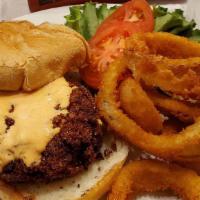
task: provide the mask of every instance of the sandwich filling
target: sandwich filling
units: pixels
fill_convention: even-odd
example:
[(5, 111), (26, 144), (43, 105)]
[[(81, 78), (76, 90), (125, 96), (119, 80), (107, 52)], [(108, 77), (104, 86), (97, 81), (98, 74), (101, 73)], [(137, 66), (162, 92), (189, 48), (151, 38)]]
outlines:
[[(21, 159), (28, 166), (36, 164), (40, 161), (41, 154), (44, 150), (48, 142), (60, 131), (60, 127), (54, 127), (52, 122), (55, 116), (62, 114), (67, 114), (68, 110), (67, 108), (70, 102), (70, 96), (72, 92), (75, 87), (70, 87), (68, 82), (66, 82), (64, 78), (59, 78), (53, 82), (34, 92), (30, 93), (19, 93), (15, 94), (1, 93), (0, 96), (0, 104), (1, 106), (0, 113), (0, 169), (2, 172), (2, 168), (12, 160)], [(58, 104), (60, 109), (55, 109)]]

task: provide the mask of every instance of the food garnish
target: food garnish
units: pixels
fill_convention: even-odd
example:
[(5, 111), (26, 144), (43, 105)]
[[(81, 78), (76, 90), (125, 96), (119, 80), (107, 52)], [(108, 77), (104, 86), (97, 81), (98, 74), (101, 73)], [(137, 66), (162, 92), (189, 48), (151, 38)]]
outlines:
[(173, 11), (172, 12), (168, 11), (168, 8), (165, 8), (161, 6), (154, 6), (153, 9), (155, 21), (155, 26), (154, 30), (157, 32), (168, 32), (177, 35), (183, 36), (196, 41), (200, 42), (200, 30), (196, 28), (196, 24), (194, 20), (189, 21), (185, 18), (184, 13), (184, 11), (180, 9), (176, 9)]
[(95, 35), (90, 39), (89, 43), (91, 50), (91, 55), (89, 64), (80, 70), (81, 76), (84, 81), (89, 85), (94, 88), (98, 88), (101, 82), (101, 76), (103, 72), (107, 69), (110, 63), (114, 61), (114, 59), (120, 56), (123, 52), (125, 45), (125, 39), (135, 33), (140, 32), (151, 32), (154, 28), (154, 24), (153, 13), (149, 4), (144, 0), (132, 0), (124, 4), (119, 8), (102, 23), (97, 30)]
[(124, 200), (129, 199), (129, 197), (135, 198), (143, 192), (152, 192), (161, 191), (165, 190), (170, 189), (174, 192), (180, 197), (184, 200), (195, 200), (200, 199), (200, 176), (196, 173), (194, 171), (171, 164), (167, 164), (163, 162), (150, 160), (142, 160), (138, 161), (131, 162), (123, 168), (113, 185), (110, 193), (108, 196), (108, 200)]
[(86, 2), (84, 5), (72, 6), (69, 8), (70, 14), (65, 16), (66, 21), (66, 25), (72, 28), (78, 32), (82, 35), (88, 40), (95, 34), (96, 30), (98, 27), (106, 17), (113, 13), (117, 8), (119, 6), (113, 6), (108, 8), (107, 4), (102, 4), (98, 7), (97, 8), (97, 4), (90, 2)]
[[(95, 3), (91, 2), (86, 2), (85, 4), (76, 6), (72, 6), (69, 8), (70, 14), (65, 16), (66, 21), (66, 25), (72, 28), (81, 34), (87, 39), (89, 39), (95, 35), (97, 29), (102, 22), (107, 18), (119, 7), (118, 5), (109, 7), (109, 4), (104, 3), (99, 5)], [(165, 7), (156, 4), (153, 8), (153, 12), (155, 23), (154, 31), (159, 32), (168, 32), (177, 35), (183, 36), (196, 41), (200, 42), (200, 30), (196, 28), (196, 22), (193, 20), (190, 21), (185, 18), (183, 9), (176, 9), (173, 11), (169, 11), (169, 9)]]

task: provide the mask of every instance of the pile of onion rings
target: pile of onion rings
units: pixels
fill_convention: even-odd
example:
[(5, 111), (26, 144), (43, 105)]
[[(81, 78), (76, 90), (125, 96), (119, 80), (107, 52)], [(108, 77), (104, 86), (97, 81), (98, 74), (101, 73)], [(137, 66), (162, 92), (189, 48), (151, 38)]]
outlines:
[(200, 100), (200, 46), (198, 43), (192, 42), (187, 39), (183, 37), (177, 36), (167, 33), (145, 33), (143, 34), (139, 34), (129, 38), (126, 42), (127, 47), (125, 53), (130, 67), (134, 69), (134, 75), (137, 80), (141, 79), (149, 86), (159, 87), (163, 91), (172, 93), (175, 95), (179, 95), (186, 99), (195, 99)]
[(200, 118), (197, 118), (194, 124), (189, 126), (178, 134), (166, 134), (156, 135), (150, 132), (146, 131), (142, 128), (131, 118), (125, 114), (117, 100), (116, 94), (117, 94), (116, 90), (118, 83), (118, 79), (121, 73), (123, 73), (127, 68), (126, 62), (124, 58), (115, 61), (109, 68), (104, 75), (103, 79), (103, 83), (98, 95), (97, 102), (100, 112), (103, 117), (108, 123), (112, 129), (113, 129), (121, 136), (131, 143), (137, 146), (145, 151), (162, 158), (177, 161), (196, 159), (200, 160)]
[[(116, 133), (130, 143), (144, 151), (169, 162), (175, 162), (196, 170), (200, 168), (200, 107), (199, 103), (200, 97), (200, 44), (192, 42), (184, 38), (166, 33), (141, 33), (127, 39), (124, 56), (113, 62), (106, 72), (104, 73), (101, 87), (97, 97), (97, 103), (101, 116)], [(131, 70), (132, 76), (126, 77), (122, 80), (123, 74)]]
[(129, 196), (136, 197), (142, 192), (154, 192), (162, 190), (170, 189), (176, 193), (180, 197), (185, 200), (195, 200), (200, 199), (200, 177), (194, 171), (183, 168), (176, 165), (161, 163), (163, 162), (148, 160), (142, 160), (140, 161), (135, 161), (129, 164), (123, 168), (112, 187), (112, 190), (108, 196), (108, 200), (127, 200)]

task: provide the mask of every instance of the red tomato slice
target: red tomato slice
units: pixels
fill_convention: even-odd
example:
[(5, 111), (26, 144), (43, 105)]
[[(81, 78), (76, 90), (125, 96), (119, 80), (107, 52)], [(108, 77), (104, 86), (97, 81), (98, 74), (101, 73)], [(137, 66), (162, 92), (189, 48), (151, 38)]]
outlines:
[(101, 42), (102, 43), (110, 37), (121, 37), (125, 38), (133, 34), (133, 33), (140, 32), (145, 32), (140, 29), (142, 28), (137, 27), (132, 25), (132, 23), (126, 22), (112, 22), (103, 30), (105, 31), (98, 31), (95, 35), (89, 42), (91, 48), (98, 46)]
[(132, 0), (122, 5), (124, 6), (119, 7), (116, 12), (115, 12), (111, 15), (105, 20), (104, 21), (99, 28), (98, 27), (97, 33), (102, 31), (109, 26), (110, 26), (110, 23), (122, 22), (126, 22), (133, 26), (134, 26), (145, 32), (149, 32), (154, 30), (154, 25), (153, 14), (149, 4), (148, 4), (146, 0)]
[(89, 42), (91, 49), (91, 55), (90, 64), (86, 67), (80, 70), (81, 75), (84, 81), (90, 86), (97, 89), (100, 85), (101, 81), (101, 75), (107, 68), (112, 61), (121, 55), (125, 46), (125, 38), (135, 33), (142, 32), (149, 32), (153, 31), (154, 27), (154, 20), (152, 11), (148, 3), (144, 0), (132, 0), (122, 5), (120, 8), (119, 8), (110, 16), (103, 22), (97, 30), (95, 35)]

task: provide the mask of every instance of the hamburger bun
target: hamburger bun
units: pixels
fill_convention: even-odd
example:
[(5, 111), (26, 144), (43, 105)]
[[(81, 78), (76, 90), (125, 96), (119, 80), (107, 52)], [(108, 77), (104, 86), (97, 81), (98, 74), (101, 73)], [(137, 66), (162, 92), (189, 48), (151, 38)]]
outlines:
[(63, 25), (57, 25), (46, 23), (36, 26), (27, 21), (14, 21), (12, 22), (0, 22), (0, 78), (0, 90), (15, 91), (22, 89), (25, 91), (30, 91), (35, 90), (63, 75), (72, 68), (79, 67), (85, 63), (88, 58), (88, 47), (87, 43), (83, 37), (73, 30)]
[(10, 186), (1, 181), (0, 182), (0, 199), (3, 200), (24, 200), (24, 198), (22, 194), (18, 191)]
[(6, 185), (9, 189), (2, 190), (0, 194), (0, 198), (2, 198), (2, 195), (7, 196), (7, 200), (23, 200), (27, 198), (32, 200), (94, 200), (98, 200), (109, 190), (114, 179), (119, 172), (125, 161), (127, 157), (128, 153), (128, 148), (126, 144), (112, 137), (107, 135), (104, 139), (102, 150), (103, 153), (108, 148), (110, 149), (114, 141), (116, 145), (116, 151), (113, 151), (109, 156), (102, 160), (94, 163), (88, 168), (88, 170), (74, 177), (53, 182), (47, 184), (43, 183), (24, 185), (18, 185), (17, 190), (13, 188), (12, 189)]

